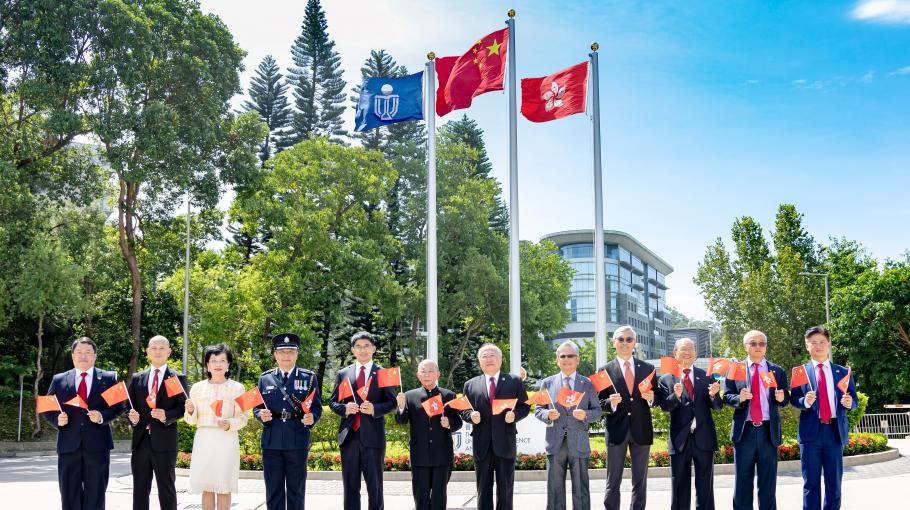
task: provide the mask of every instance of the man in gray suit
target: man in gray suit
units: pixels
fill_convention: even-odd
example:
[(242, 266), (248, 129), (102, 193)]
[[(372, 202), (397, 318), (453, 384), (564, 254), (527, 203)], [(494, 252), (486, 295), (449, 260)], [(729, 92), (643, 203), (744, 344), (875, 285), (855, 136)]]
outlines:
[[(588, 468), (590, 449), (588, 424), (600, 419), (602, 412), (597, 393), (589, 379), (577, 373), (579, 362), (579, 347), (571, 341), (566, 341), (559, 346), (556, 353), (556, 360), (561, 372), (543, 380), (539, 390), (549, 393), (552, 404), (538, 405), (535, 412), (535, 417), (547, 424), (545, 436), (545, 447), (548, 459), (547, 466), (547, 510), (564, 510), (566, 506), (566, 471), (568, 466), (572, 481), (572, 501), (574, 510), (590, 509), (590, 498)], [(565, 395), (560, 398), (560, 391)]]

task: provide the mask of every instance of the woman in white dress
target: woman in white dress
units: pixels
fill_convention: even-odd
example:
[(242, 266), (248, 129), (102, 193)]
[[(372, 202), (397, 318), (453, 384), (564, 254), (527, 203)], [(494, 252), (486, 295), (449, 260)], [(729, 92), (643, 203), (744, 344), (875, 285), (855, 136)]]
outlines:
[(190, 469), (190, 492), (196, 494), (202, 493), (202, 510), (228, 510), (231, 505), (231, 493), (238, 491), (239, 466), (239, 441), (237, 431), (247, 424), (247, 413), (241, 412), (234, 399), (244, 393), (244, 387), (241, 383), (227, 379), (233, 360), (232, 352), (225, 344), (205, 347), (204, 358), (206, 379), (193, 385), (185, 405), (185, 421), (196, 426)]

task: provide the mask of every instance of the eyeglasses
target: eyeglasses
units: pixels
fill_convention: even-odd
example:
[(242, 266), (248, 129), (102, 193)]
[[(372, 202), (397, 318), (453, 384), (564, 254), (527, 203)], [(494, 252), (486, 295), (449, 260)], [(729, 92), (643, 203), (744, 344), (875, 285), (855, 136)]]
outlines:
[(575, 354), (562, 354), (557, 356), (560, 359), (573, 359), (577, 357), (577, 355)]
[(828, 345), (829, 342), (826, 340), (822, 340), (824, 341), (807, 341), (806, 343), (814, 347), (820, 346), (824, 346)]
[(767, 346), (767, 342), (761, 341), (757, 342), (750, 342), (747, 344), (751, 347), (765, 347)]
[(620, 343), (628, 343), (630, 344), (636, 342), (636, 339), (633, 337), (616, 337), (618, 338), (614, 338), (614, 340)]
[(357, 344), (359, 345), (354, 345), (353, 344), (352, 349), (362, 350), (366, 350), (372, 347), (375, 347), (371, 344)]

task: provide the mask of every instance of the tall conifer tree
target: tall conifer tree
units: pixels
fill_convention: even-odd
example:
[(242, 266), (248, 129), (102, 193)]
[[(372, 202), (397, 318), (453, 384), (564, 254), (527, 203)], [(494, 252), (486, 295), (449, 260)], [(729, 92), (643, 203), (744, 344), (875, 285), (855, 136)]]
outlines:
[(250, 99), (244, 102), (245, 110), (258, 112), (262, 120), (268, 127), (269, 131), (262, 143), (259, 155), (260, 159), (263, 163), (273, 155), (290, 145), (287, 129), (291, 120), (291, 112), (286, 95), (288, 85), (282, 81), (283, 77), (275, 60), (271, 55), (266, 55), (252, 78), (248, 92)]

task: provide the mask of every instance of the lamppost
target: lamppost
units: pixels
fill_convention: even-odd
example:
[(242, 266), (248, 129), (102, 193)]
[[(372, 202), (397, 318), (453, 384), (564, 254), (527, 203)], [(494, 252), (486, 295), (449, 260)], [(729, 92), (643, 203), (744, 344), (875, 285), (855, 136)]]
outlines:
[(826, 327), (830, 322), (829, 292), (829, 279), (830, 273), (808, 272), (800, 272), (799, 275), (804, 276), (819, 276), (824, 277), (825, 291), (825, 298), (826, 320)]

